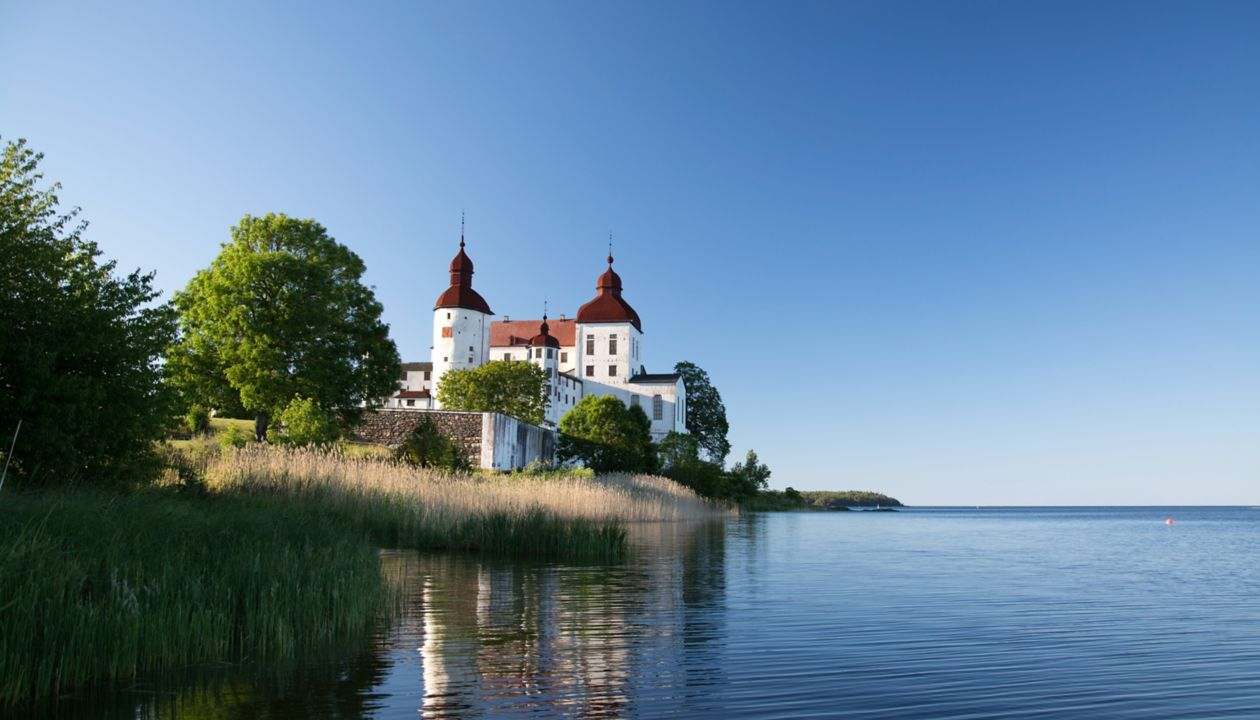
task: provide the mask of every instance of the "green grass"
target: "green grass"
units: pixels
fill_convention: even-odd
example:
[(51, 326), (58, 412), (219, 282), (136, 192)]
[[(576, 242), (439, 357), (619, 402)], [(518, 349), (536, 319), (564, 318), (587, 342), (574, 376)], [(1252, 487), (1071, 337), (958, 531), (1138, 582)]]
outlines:
[(33, 495), (7, 492), (0, 502), (0, 655), (0, 707), (52, 695), (95, 680), (115, 681), (201, 662), (291, 658), (304, 651), (348, 640), (366, 632), (389, 595), (373, 545), (363, 533), (330, 527), (317, 516), (282, 504), (279, 498), (213, 495), (197, 497), (168, 488), (120, 496), (85, 490)]

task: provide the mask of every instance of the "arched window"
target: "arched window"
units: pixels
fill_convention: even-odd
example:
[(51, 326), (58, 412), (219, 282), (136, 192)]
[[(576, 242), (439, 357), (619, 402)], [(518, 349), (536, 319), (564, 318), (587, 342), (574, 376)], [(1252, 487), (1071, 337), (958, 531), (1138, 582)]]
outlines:
[(653, 419), (658, 421), (663, 419), (663, 400), (662, 395), (658, 394), (653, 396)]

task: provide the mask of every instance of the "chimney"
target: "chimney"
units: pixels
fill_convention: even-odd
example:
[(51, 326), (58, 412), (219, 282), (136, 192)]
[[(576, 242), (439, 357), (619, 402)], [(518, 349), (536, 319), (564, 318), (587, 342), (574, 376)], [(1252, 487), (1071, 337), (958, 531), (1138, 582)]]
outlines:
[(507, 314), (503, 315), (502, 320), (503, 322), (507, 322), (511, 320)]

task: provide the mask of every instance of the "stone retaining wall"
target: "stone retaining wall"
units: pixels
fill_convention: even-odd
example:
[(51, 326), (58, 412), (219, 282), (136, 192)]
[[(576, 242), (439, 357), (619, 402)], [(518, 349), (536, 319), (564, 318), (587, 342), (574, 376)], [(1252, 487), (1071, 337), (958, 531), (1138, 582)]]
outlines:
[(440, 432), (463, 450), (474, 467), (507, 471), (525, 467), (536, 461), (554, 463), (556, 431), (522, 422), (512, 417), (496, 413), (391, 408), (367, 412), (360, 423), (350, 434), (350, 440), (398, 448), (425, 417), (431, 419)]

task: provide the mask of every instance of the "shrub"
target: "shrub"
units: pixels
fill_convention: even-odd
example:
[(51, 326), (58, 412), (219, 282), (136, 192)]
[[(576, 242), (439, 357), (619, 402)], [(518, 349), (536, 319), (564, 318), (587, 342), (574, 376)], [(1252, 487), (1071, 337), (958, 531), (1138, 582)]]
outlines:
[(340, 431), (333, 415), (319, 406), (313, 398), (304, 398), (297, 396), (288, 405), (280, 415), (281, 431), (271, 427), (266, 436), (271, 443), (298, 447), (307, 446), (325, 447), (334, 443), (340, 438)]
[(228, 428), (218, 436), (218, 441), (220, 446), (226, 448), (242, 448), (247, 445), (251, 437), (250, 435), (239, 427), (233, 425)]
[(210, 423), (210, 415), (209, 411), (205, 406), (198, 403), (193, 403), (189, 408), (184, 420), (187, 430), (192, 434), (206, 433), (209, 429)]
[(395, 458), (408, 464), (426, 468), (446, 469), (456, 471), (467, 471), (472, 468), (465, 452), (441, 432), (431, 418), (424, 416), (406, 439), (395, 452)]

